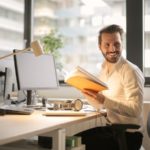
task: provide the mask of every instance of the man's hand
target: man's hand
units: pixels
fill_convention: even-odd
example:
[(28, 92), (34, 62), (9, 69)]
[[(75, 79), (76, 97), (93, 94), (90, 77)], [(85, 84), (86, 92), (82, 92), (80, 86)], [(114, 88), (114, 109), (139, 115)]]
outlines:
[(86, 89), (87, 90), (83, 90), (82, 92), (84, 95), (89, 101), (88, 101), (93, 107), (94, 105), (94, 107), (99, 109), (101, 107), (99, 106), (103, 104), (105, 100), (105, 96), (100, 93), (96, 92), (92, 90)]

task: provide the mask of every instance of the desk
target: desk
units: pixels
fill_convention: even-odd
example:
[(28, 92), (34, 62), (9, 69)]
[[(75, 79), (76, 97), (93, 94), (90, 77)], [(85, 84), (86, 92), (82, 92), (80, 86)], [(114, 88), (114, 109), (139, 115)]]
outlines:
[[(51, 135), (55, 137), (54, 140), (55, 144), (52, 145), (54, 145), (53, 150), (65, 150), (65, 138), (66, 134), (65, 129), (77, 124), (83, 123), (87, 121), (88, 121), (95, 119), (96, 121), (99, 116), (96, 112), (90, 113), (85, 116), (65, 117), (56, 117), (52, 116), (47, 117), (42, 115), (42, 112), (35, 111), (33, 114), (29, 115), (10, 115), (0, 116), (0, 134), (1, 132), (0, 141), (0, 145), (1, 145), (19, 140), (26, 138), (29, 138), (38, 135), (47, 135), (51, 136)], [(96, 122), (92, 127), (97, 125)], [(79, 133), (81, 131), (80, 129)]]

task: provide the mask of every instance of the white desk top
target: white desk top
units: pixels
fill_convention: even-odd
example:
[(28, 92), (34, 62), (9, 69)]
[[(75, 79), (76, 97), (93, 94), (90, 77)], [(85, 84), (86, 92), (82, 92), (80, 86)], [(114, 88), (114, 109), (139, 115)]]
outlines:
[(64, 128), (76, 123), (77, 123), (92, 119), (97, 117), (98, 114), (94, 112), (90, 113), (89, 113), (85, 116), (71, 116), (67, 117), (59, 116), (44, 116), (43, 117), (42, 112), (35, 111), (33, 114), (29, 115), (8, 115), (0, 116), (0, 134), (1, 132), (0, 141), (0, 145), (8, 143), (19, 140), (24, 138), (28, 138), (34, 136), (42, 134), (47, 133), (60, 128)]

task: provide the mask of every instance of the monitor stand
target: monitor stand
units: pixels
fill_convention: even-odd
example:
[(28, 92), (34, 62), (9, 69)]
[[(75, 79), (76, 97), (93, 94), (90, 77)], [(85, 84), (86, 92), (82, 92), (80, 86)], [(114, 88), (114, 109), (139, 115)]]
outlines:
[(45, 110), (46, 106), (46, 99), (43, 98), (42, 101), (42, 105), (37, 105), (35, 99), (33, 98), (36, 98), (32, 95), (33, 93), (33, 91), (31, 90), (27, 90), (27, 95), (26, 102), (26, 106), (27, 108), (31, 108), (41, 110)]
[(32, 103), (32, 90), (27, 90), (27, 102), (26, 100), (27, 105), (31, 105)]
[(31, 90), (27, 90), (27, 92), (26, 103), (27, 107), (37, 107), (37, 100), (35, 94), (33, 97), (33, 91)]
[(3, 91), (4, 89), (3, 94), (3, 98), (5, 98), (6, 92), (6, 85), (7, 75), (8, 71), (6, 70), (9, 68), (6, 67), (4, 72), (2, 71), (0, 71), (0, 77), (4, 77), (4, 86)]

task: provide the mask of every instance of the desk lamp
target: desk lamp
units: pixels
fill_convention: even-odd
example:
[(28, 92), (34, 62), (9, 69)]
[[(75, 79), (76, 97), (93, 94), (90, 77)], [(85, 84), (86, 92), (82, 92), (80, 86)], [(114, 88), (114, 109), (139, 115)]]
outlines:
[(43, 50), (41, 45), (39, 41), (37, 40), (35, 41), (33, 41), (30, 46), (31, 47), (26, 48), (22, 50), (19, 50), (17, 51), (4, 56), (0, 57), (0, 60), (10, 56), (15, 55), (21, 53), (25, 53), (23, 52), (28, 51), (32, 49), (35, 56), (39, 56), (43, 54)]
[[(39, 56), (43, 54), (43, 49), (39, 41), (38, 40), (34, 41), (33, 41), (30, 46), (31, 47), (26, 48), (22, 50), (18, 50), (14, 52), (1, 57), (0, 55), (0, 60), (7, 58), (7, 57), (15, 55), (26, 52), (27, 51), (32, 50), (35, 56)], [(5, 72), (0, 71), (0, 77), (3, 77), (4, 75), (6, 81), (6, 70), (5, 68)]]

